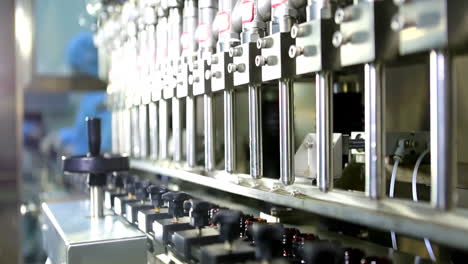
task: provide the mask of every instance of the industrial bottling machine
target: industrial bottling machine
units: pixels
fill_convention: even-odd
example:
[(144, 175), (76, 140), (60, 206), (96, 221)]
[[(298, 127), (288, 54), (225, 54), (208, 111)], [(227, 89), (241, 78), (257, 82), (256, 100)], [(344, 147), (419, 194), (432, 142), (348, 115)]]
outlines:
[(90, 199), (43, 203), (45, 247), (49, 263), (202, 263), (349, 263), (467, 263), (468, 239), (468, 141), (463, 137), (468, 131), (465, 100), (468, 96), (465, 53), (468, 49), (468, 2), (464, 0), (113, 0), (101, 1), (94, 41), (99, 51), (99, 66), (107, 83), (107, 107), (112, 113), (112, 153), (100, 153), (100, 119), (91, 117), (87, 118), (89, 151), (87, 156), (63, 157), (64, 178), (76, 189), (88, 190)]

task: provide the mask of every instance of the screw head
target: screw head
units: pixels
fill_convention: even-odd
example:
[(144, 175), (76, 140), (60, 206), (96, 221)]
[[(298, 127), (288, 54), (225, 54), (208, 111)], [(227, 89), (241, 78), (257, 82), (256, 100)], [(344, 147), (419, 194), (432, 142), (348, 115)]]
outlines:
[(346, 13), (345, 15), (345, 10), (342, 8), (338, 8), (335, 13), (335, 15), (334, 19), (336, 24), (340, 24), (343, 23)]
[(343, 45), (344, 38), (342, 33), (339, 31), (338, 31), (334, 33), (332, 38), (332, 42), (333, 46), (337, 48), (341, 46), (342, 45)]
[(255, 64), (258, 68), (259, 67), (266, 65), (266, 58), (264, 56), (258, 55), (259, 56), (256, 56), (255, 60)]
[(209, 80), (211, 78), (211, 74), (212, 75), (210, 70), (206, 70), (204, 75), (205, 79), (205, 80)]
[(291, 33), (291, 38), (296, 39), (294, 38), (300, 37), (299, 32), (299, 26), (296, 24), (294, 24), (291, 29), (290, 35)]

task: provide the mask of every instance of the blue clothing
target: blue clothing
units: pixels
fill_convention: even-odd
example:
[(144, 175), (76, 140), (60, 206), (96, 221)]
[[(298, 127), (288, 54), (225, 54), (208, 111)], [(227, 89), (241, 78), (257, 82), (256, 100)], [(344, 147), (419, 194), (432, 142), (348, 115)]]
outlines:
[(62, 144), (63, 145), (71, 147), (73, 151), (72, 155), (83, 155), (88, 152), (87, 133), (86, 121), (85, 120), (87, 116), (101, 118), (101, 148), (102, 152), (109, 151), (111, 150), (111, 114), (104, 106), (106, 96), (106, 92), (88, 92), (83, 97), (77, 113), (74, 125), (70, 127), (66, 127), (59, 130), (59, 137)]
[(94, 44), (93, 40), (93, 36), (92, 32), (82, 32), (77, 34), (69, 43), (67, 49), (67, 59), (68, 63), (74, 71), (94, 77), (98, 77), (98, 62), (97, 49)]

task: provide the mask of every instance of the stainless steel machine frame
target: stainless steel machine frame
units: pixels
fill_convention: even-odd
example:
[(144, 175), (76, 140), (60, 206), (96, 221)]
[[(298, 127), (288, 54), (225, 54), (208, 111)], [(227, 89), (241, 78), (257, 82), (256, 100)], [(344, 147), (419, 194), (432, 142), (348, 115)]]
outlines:
[[(326, 20), (323, 12), (313, 13), (313, 5), (320, 5), (322, 10), (334, 1), (310, 1), (307, 21), (294, 27), (291, 23), (294, 11), (287, 9), (277, 33), (263, 38), (266, 19), (260, 15), (243, 24), (240, 34), (241, 44), (230, 48), (229, 52), (230, 58), (224, 53), (215, 58), (209, 57), (188, 58), (181, 71), (186, 78), (182, 78), (182, 85), (191, 73), (187, 65), (196, 61), (190, 83), (183, 88), (189, 91), (176, 96), (187, 97), (187, 160), (191, 170), (175, 169), (180, 162), (157, 163), (135, 159), (131, 163), (132, 168), (160, 174), (216, 189), (281, 205), (296, 208), (355, 223), (429, 239), (455, 248), (468, 249), (468, 210), (456, 208), (456, 152), (455, 101), (456, 91), (450, 78), (452, 57), (463, 52), (460, 43), (466, 44), (467, 34), (455, 23), (457, 16), (447, 18), (448, 10), (454, 10), (454, 14), (466, 13), (465, 3), (457, 1), (356, 1), (351, 5), (330, 13)], [(385, 160), (388, 155), (385, 149), (385, 73), (390, 61), (398, 54), (403, 56), (418, 52), (427, 52), (430, 62), (430, 76), (432, 191), (431, 203), (416, 203), (399, 199), (388, 199), (386, 193)], [(343, 68), (357, 65), (362, 68), (364, 78), (366, 161), (365, 193), (333, 189), (333, 172), (331, 144), (333, 129), (331, 123), (333, 102), (331, 85), (336, 67)], [(232, 59), (227, 68), (218, 70), (232, 74), (234, 91), (248, 86), (249, 98), (250, 175), (235, 173), (233, 159), (226, 161), (226, 169), (230, 175), (215, 170), (212, 140), (214, 139), (212, 97), (213, 87), (205, 89), (217, 81), (219, 76), (215, 61), (220, 62)], [(318, 153), (317, 166), (318, 170), (317, 187), (294, 178), (293, 164), (294, 148), (291, 138), (294, 117), (292, 79), (303, 74), (314, 74), (317, 91), (316, 98)], [(261, 129), (261, 85), (272, 80), (278, 81), (282, 143), (282, 175), (280, 181), (261, 178), (263, 173)], [(205, 172), (194, 172), (195, 112), (194, 99), (189, 87), (193, 83), (196, 93), (205, 97)], [(160, 146), (168, 141), (166, 118), (168, 114), (163, 101), (158, 101), (159, 108), (151, 110), (159, 112)], [(428, 25), (428, 20), (416, 21), (412, 14), (438, 12), (440, 21)], [(225, 124), (226, 138), (230, 138), (233, 124), (228, 119), (234, 115), (229, 111), (231, 99), (227, 98), (225, 108), (226, 120)], [(252, 1), (254, 10), (262, 13), (264, 1)], [(229, 143), (225, 156), (232, 156), (236, 149)], [(167, 151), (162, 151), (156, 161), (167, 160)], [(421, 32), (419, 40), (411, 39), (409, 33)], [(331, 51), (330, 43), (335, 44), (336, 50)], [(312, 59), (318, 63), (303, 63)], [(291, 68), (295, 73), (285, 72)], [(167, 74), (160, 70), (159, 75)], [(336, 52), (336, 56), (327, 57)], [(298, 67), (302, 63), (307, 67)]]

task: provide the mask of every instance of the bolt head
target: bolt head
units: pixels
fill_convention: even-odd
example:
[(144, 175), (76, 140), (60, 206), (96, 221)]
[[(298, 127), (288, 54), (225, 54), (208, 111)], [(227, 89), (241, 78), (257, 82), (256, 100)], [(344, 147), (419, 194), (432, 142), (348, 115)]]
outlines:
[(258, 55), (257, 57), (256, 55), (255, 61), (255, 65), (258, 67), (264, 66), (266, 64), (266, 60), (265, 57), (264, 57), (260, 55)]
[(204, 76), (205, 76), (205, 80), (209, 80), (211, 78), (211, 74), (212, 75), (210, 70), (206, 70)]
[(291, 29), (290, 35), (291, 33), (291, 38), (295, 39), (295, 38), (299, 37), (299, 26), (296, 24), (294, 24)]
[(229, 63), (227, 67), (228, 72), (231, 73), (235, 72), (236, 67), (235, 64), (231, 63)]
[(336, 24), (340, 24), (343, 23), (343, 22), (345, 18), (345, 10), (342, 8), (340, 8), (336, 10), (334, 19)]
[(332, 38), (332, 42), (333, 46), (337, 48), (341, 46), (343, 43), (343, 37), (344, 39), (343, 34), (339, 31), (338, 31), (334, 33)]
[(288, 51), (288, 54), (290, 58), (294, 58), (298, 55), (297, 52), (297, 47), (295, 45), (291, 45)]

